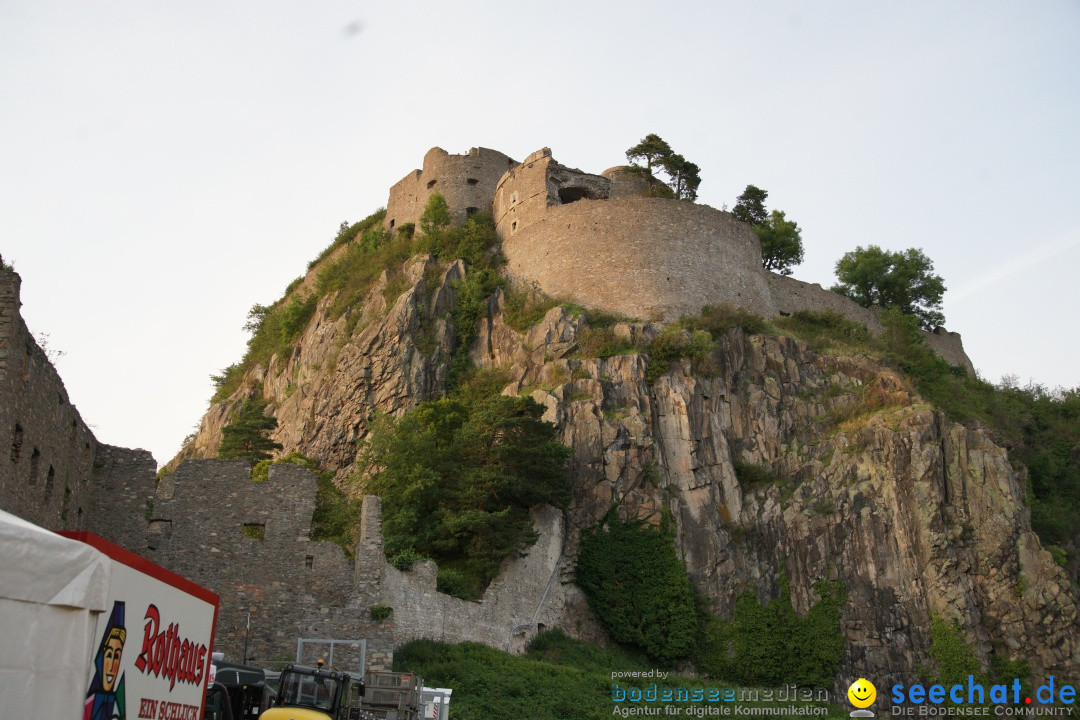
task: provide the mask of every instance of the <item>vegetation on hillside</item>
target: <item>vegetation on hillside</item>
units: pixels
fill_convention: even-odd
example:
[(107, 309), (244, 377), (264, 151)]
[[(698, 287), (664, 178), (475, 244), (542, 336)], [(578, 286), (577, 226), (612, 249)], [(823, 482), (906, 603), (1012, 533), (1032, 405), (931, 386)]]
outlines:
[[(451, 716), (460, 720), (488, 720), (492, 718), (519, 718), (553, 720), (602, 720), (613, 717), (613, 710), (649, 707), (663, 715), (663, 706), (678, 707), (680, 716), (696, 715), (700, 708), (739, 704), (744, 707), (776, 707), (777, 701), (762, 701), (765, 692), (734, 687), (716, 680), (705, 680), (673, 673), (662, 679), (651, 677), (613, 677), (613, 673), (648, 673), (657, 667), (646, 658), (617, 646), (603, 649), (569, 638), (559, 629), (540, 632), (529, 645), (524, 656), (510, 654), (476, 643), (445, 644), (429, 640), (417, 640), (395, 649), (394, 669), (401, 672), (414, 672), (424, 678), (426, 686), (453, 687)], [(711, 692), (721, 700), (683, 700), (664, 702), (613, 702), (613, 683), (623, 691), (632, 688), (646, 690), (655, 685), (689, 697), (694, 690), (703, 690), (702, 695)], [(826, 714), (817, 717), (846, 718), (848, 710), (829, 706)]]
[(522, 551), (537, 538), (528, 512), (532, 506), (544, 503), (565, 507), (570, 502), (570, 487), (565, 465), (571, 451), (555, 440), (555, 427), (541, 420), (543, 407), (530, 398), (500, 395), (507, 378), (491, 373), (477, 373), (447, 397), (422, 403), (394, 423), (385, 417), (375, 423), (362, 456), (363, 471), (355, 480), (382, 498), (384, 546), (391, 561), (404, 554), (434, 559), (439, 565), (441, 590), (461, 597), (478, 598), (497, 573), (502, 561)]
[(585, 593), (592, 613), (615, 641), (638, 648), (665, 666), (689, 655), (698, 633), (698, 623), (694, 593), (682, 562), (674, 550), (674, 531), (666, 516), (657, 528), (642, 521), (621, 522), (614, 507), (602, 524), (583, 533), (577, 558), (576, 581)]

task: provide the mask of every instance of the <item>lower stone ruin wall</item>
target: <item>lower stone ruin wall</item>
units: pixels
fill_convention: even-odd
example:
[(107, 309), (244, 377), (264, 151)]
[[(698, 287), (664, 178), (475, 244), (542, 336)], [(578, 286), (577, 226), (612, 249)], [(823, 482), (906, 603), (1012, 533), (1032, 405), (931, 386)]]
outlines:
[[(538, 630), (557, 624), (566, 608), (584, 607), (577, 588), (559, 582), (563, 541), (563, 516), (553, 508), (537, 508), (533, 517), (541, 537), (524, 558), (509, 561), (480, 602), (468, 602), (436, 591), (436, 564), (424, 560), (405, 573), (387, 564), (383, 552), (380, 500), (376, 497), (364, 498), (361, 534), (353, 560), (336, 544), (309, 540), (318, 479), (305, 469), (287, 464), (272, 465), (267, 482), (251, 482), (249, 465), (244, 461), (190, 460), (162, 478), (143, 547), (130, 548), (222, 596), (215, 646), (234, 661), (244, 657), (245, 638), (249, 662), (272, 666), (295, 660), (298, 637), (367, 641), (367, 669), (389, 669), (394, 647), (419, 637), (449, 642), (476, 641), (519, 652)], [(359, 651), (346, 644), (335, 646), (334, 664), (340, 669), (357, 670)], [(392, 613), (382, 623), (371, 620), (372, 606), (387, 605)], [(306, 651), (303, 659), (311, 662), (328, 647), (315, 644)]]

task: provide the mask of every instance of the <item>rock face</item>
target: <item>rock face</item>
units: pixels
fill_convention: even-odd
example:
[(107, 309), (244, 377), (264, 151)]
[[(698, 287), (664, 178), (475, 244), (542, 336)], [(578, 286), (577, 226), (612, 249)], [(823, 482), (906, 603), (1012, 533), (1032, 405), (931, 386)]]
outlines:
[(357, 451), (357, 441), (366, 436), (368, 425), (378, 412), (398, 416), (410, 407), (441, 392), (454, 339), (453, 330), (445, 318), (454, 301), (452, 283), (464, 275), (464, 265), (459, 261), (441, 269), (429, 256), (417, 256), (403, 269), (408, 288), (389, 304), (385, 296), (388, 280), (385, 272), (372, 289), (361, 307), (353, 309), (360, 317), (350, 324), (348, 314), (331, 321), (330, 310), (335, 295), (323, 297), (291, 357), (274, 356), (266, 369), (258, 365), (246, 374), (239, 389), (229, 398), (211, 404), (195, 437), (168, 466), (175, 467), (181, 460), (194, 457), (215, 457), (221, 441), (221, 432), (233, 410), (250, 395), (261, 390), (279, 424), (273, 438), (289, 451), (299, 451), (319, 461), (324, 468), (345, 471), (352, 467)]
[[(802, 613), (817, 599), (812, 588), (818, 579), (840, 580), (849, 592), (841, 624), (849, 641), (840, 676), (913, 675), (917, 665), (929, 665), (930, 621), (933, 614), (958, 625), (984, 664), (996, 656), (1027, 658), (1036, 675), (1076, 673), (1080, 648), (1076, 596), (1067, 579), (1031, 531), (1022, 475), (984, 432), (953, 423), (924, 403), (898, 376), (866, 357), (821, 357), (789, 338), (727, 333), (703, 372), (695, 373), (687, 360), (647, 387), (645, 355), (622, 355), (603, 360), (575, 356), (581, 322), (557, 307), (523, 338), (504, 325), (496, 303), (473, 356), (479, 363), (508, 370), (514, 381), (506, 393), (541, 385), (532, 396), (548, 407), (546, 418), (559, 426), (563, 442), (573, 447), (574, 504), (567, 553), (572, 558), (580, 530), (599, 521), (616, 500), (624, 515), (649, 518), (668, 507), (677, 521), (679, 549), (693, 580), (718, 614), (729, 617), (736, 595), (751, 588), (765, 601), (778, 592), (781, 571), (790, 579), (793, 605)], [(735, 463), (766, 469), (775, 479), (754, 485), (738, 476)], [(626, 337), (656, 332), (649, 325), (627, 324), (615, 328)]]
[[(917, 396), (904, 380), (868, 356), (821, 356), (789, 338), (728, 332), (699, 367), (682, 359), (650, 386), (646, 381), (649, 356), (629, 353), (604, 359), (581, 357), (578, 346), (587, 321), (557, 306), (524, 335), (504, 323), (501, 295), (493, 297), (470, 356), (477, 365), (506, 371), (510, 382), (503, 393), (531, 392), (574, 452), (570, 463), (574, 489), (559, 562), (562, 591), (552, 592), (538, 614), (582, 638), (599, 635), (580, 594), (572, 589), (574, 557), (582, 530), (598, 522), (616, 501), (623, 516), (657, 519), (668, 508), (678, 525), (678, 548), (692, 579), (715, 613), (729, 617), (736, 596), (749, 588), (766, 600), (779, 592), (781, 574), (787, 574), (795, 608), (803, 613), (816, 599), (813, 588), (818, 579), (839, 580), (849, 591), (841, 622), (848, 640), (840, 677), (913, 677), (919, 665), (929, 665), (931, 616), (939, 616), (959, 627), (981, 660), (1024, 657), (1037, 677), (1075, 675), (1080, 668), (1080, 637), (1075, 590), (1030, 529), (1024, 478), (986, 433), (951, 422)], [(411, 286), (387, 307), (383, 280), (371, 292), (352, 333), (345, 319), (330, 322), (325, 297), (292, 356), (253, 370), (233, 397), (211, 407), (187, 455), (212, 455), (229, 409), (260, 383), (280, 424), (276, 436), (286, 452), (298, 450), (344, 475), (351, 467), (374, 412), (396, 414), (442, 391), (455, 337), (445, 318), (453, 302), (452, 281), (465, 273), (460, 262), (440, 270), (429, 258), (418, 258), (405, 268)], [(661, 328), (647, 323), (615, 325), (615, 335), (634, 340), (653, 337)]]

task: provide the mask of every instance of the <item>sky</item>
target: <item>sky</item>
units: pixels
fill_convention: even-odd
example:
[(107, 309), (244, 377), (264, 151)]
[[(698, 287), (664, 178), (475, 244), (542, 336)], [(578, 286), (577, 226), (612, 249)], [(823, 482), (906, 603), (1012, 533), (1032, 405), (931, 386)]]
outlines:
[(254, 303), (270, 304), (333, 238), (341, 221), (358, 221), (386, 203), (389, 186), (415, 168), (432, 145), (456, 154), (484, 145), (519, 159), (544, 146), (563, 164), (595, 173), (625, 162), (624, 151), (652, 132), (701, 168), (700, 203), (729, 208), (748, 183), (768, 190), (768, 209), (781, 209), (801, 227), (806, 258), (793, 277), (830, 286), (836, 260), (859, 245), (923, 249), (945, 280), (944, 314), (983, 378), (1079, 387), (1080, 221), (1080, 3), (1075, 0), (908, 2), (823, 1), (506, 3), (397, 0), (296, 2), (2, 0), (0, 13), (0, 254), (22, 276), (22, 314), (33, 333), (45, 337), (72, 400), (103, 443), (148, 449), (164, 464), (196, 426), (213, 392), (209, 376), (243, 357), (245, 315)]

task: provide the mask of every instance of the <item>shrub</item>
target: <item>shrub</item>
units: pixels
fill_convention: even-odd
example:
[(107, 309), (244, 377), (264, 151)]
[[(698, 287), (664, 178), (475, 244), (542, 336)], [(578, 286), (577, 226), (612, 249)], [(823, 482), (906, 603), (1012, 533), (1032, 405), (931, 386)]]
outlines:
[(764, 486), (784, 483), (784, 479), (777, 476), (764, 466), (739, 460), (734, 460), (734, 470), (737, 478), (744, 491), (749, 491)]
[(621, 522), (613, 508), (602, 524), (582, 534), (575, 580), (585, 593), (590, 609), (614, 640), (641, 649), (659, 663), (668, 664), (689, 655), (697, 633), (697, 619), (694, 596), (689, 579), (674, 546), (674, 533), (667, 519), (658, 527), (652, 527), (641, 521)]
[(469, 600), (472, 595), (470, 591), (470, 584), (464, 573), (451, 568), (440, 568), (437, 575), (437, 591), (446, 594), (462, 599)]
[(969, 675), (975, 676), (977, 682), (984, 682), (982, 667), (972, 648), (968, 645), (959, 626), (955, 625), (936, 615), (931, 616), (931, 636), (930, 657), (932, 662), (931, 679), (940, 684), (947, 686), (958, 683), (966, 683)]
[(376, 623), (380, 623), (389, 618), (392, 613), (392, 609), (390, 606), (380, 603), (370, 606), (369, 610), (372, 621)]
[(407, 548), (389, 559), (389, 563), (397, 569), (404, 572), (409, 571), (416, 562), (427, 559), (411, 548)]
[(846, 640), (840, 629), (840, 609), (846, 600), (846, 592), (838, 583), (820, 582), (814, 588), (821, 599), (812, 606), (805, 617), (799, 617), (790, 603), (790, 588), (786, 578), (781, 578), (779, 597), (763, 606), (753, 592), (745, 592), (736, 601), (731, 620), (708, 617), (694, 657), (696, 666), (713, 678), (754, 685), (777, 686), (792, 683), (807, 687), (831, 687), (835, 673), (842, 658)]
[(541, 420), (544, 408), (531, 399), (498, 394), (506, 378), (493, 373), (474, 373), (449, 397), (423, 403), (406, 413), (396, 424), (383, 417), (376, 421), (362, 455), (363, 467), (377, 471), (366, 480), (368, 489), (382, 497), (385, 546), (388, 558), (410, 551), (437, 561), (441, 570), (452, 569), (463, 574), (471, 596), (478, 597), (498, 571), (501, 561), (522, 551), (536, 539), (528, 510), (541, 502), (566, 507), (571, 497), (566, 465), (570, 450), (555, 440), (555, 427)]

